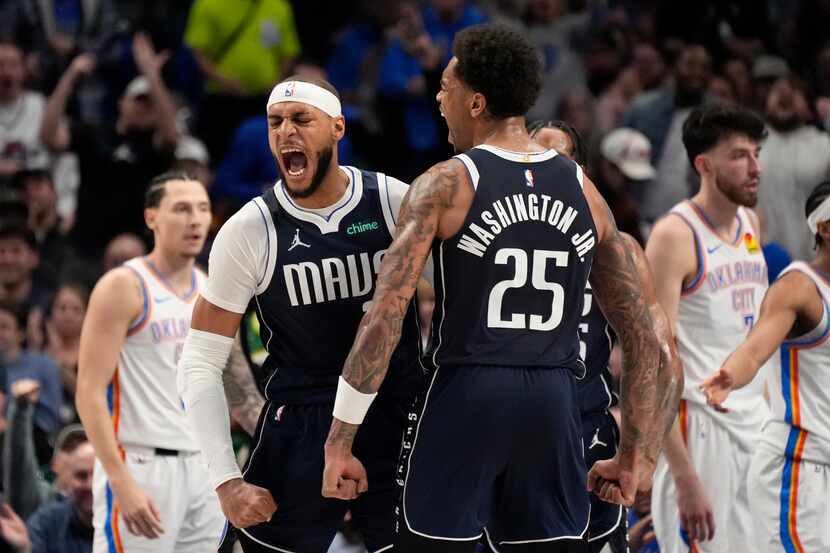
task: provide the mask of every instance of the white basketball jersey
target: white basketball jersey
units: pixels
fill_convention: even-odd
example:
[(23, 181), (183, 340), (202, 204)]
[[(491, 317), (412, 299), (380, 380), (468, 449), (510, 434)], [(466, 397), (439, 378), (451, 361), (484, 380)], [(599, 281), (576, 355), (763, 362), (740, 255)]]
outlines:
[(763, 439), (784, 453), (788, 458), (830, 464), (830, 340), (830, 317), (827, 312), (830, 301), (830, 284), (826, 275), (821, 274), (804, 262), (797, 261), (790, 264), (780, 275), (799, 270), (814, 282), (822, 301), (822, 318), (818, 326), (810, 332), (795, 339), (785, 341), (780, 352), (781, 357), (780, 372), (769, 379), (772, 418), (764, 426)]
[[(694, 233), (698, 268), (697, 276), (682, 293), (679, 303), (676, 333), (679, 354), (684, 366), (685, 384), (682, 398), (706, 407), (706, 399), (699, 387), (706, 378), (719, 369), (728, 356), (743, 342), (758, 316), (763, 298), (768, 287), (767, 267), (754, 229), (748, 214), (742, 206), (737, 212), (738, 228), (735, 238), (730, 243), (721, 239), (707, 220), (705, 215), (693, 202), (687, 201), (674, 207), (671, 212), (682, 218)], [(746, 387), (731, 393), (725, 404), (731, 413), (719, 414), (719, 420), (731, 427), (756, 433), (769, 412), (763, 398), (764, 376), (758, 376)]]
[(190, 325), (193, 306), (206, 281), (205, 275), (197, 269), (193, 269), (191, 290), (180, 297), (146, 257), (128, 260), (124, 265), (135, 272), (140, 279), (145, 303), (142, 315), (132, 323), (120, 354), (118, 365), (109, 389), (109, 404), (117, 439), (121, 444), (186, 451), (199, 451), (187, 421), (183, 403), (177, 391), (177, 365)]

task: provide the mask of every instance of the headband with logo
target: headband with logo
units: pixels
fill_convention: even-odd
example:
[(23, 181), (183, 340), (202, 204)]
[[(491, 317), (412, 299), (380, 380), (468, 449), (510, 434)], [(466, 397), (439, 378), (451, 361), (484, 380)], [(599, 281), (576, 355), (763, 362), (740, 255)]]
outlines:
[(301, 81), (286, 81), (275, 86), (270, 95), (267, 104), (267, 108), (274, 104), (285, 102), (298, 102), (307, 104), (319, 109), (331, 117), (338, 117), (342, 115), (340, 102), (336, 96), (329, 91), (319, 86), (312, 83)]
[(811, 212), (807, 219), (808, 226), (813, 234), (817, 234), (817, 225), (822, 222), (827, 221), (830, 217), (830, 195), (822, 201), (822, 202), (816, 209)]

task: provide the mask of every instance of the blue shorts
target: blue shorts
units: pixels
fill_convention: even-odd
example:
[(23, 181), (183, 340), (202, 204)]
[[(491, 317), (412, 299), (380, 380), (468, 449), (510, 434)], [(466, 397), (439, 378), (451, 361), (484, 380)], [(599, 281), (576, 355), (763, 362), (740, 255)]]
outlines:
[[(612, 458), (616, 453), (619, 440), (619, 431), (615, 420), (609, 412), (599, 412), (582, 415), (582, 435), (585, 451), (585, 460), (588, 470), (598, 461)], [(591, 492), (590, 497), (591, 510), (587, 540), (600, 546), (607, 542), (619, 541), (626, 535), (625, 510), (622, 506), (603, 501)]]
[(355, 440), (354, 453), (363, 463), (367, 471), (369, 490), (353, 501), (323, 498), (321, 494), (324, 462), (324, 444), (331, 424), (333, 404), (281, 405), (272, 401), (267, 403), (260, 418), (247, 467), (243, 472), (245, 481), (267, 489), (271, 492), (277, 505), (277, 511), (269, 522), (235, 531), (246, 553), (273, 550), (307, 553), (326, 553), (347, 512), (351, 511), (352, 527), (362, 535), (369, 551), (390, 551), (395, 537), (395, 522), (394, 511), (399, 489), (395, 482), (395, 472), (400, 450), (400, 439), (405, 425), (407, 406), (392, 406), (376, 400)]
[(589, 501), (585, 488), (586, 469), (582, 446), (581, 421), (575, 398), (574, 378), (570, 370), (517, 367), (480, 366), (459, 366), (438, 368), (419, 408), (410, 416), (411, 426), (405, 435), (398, 482), (403, 486), (398, 524), (400, 533), (438, 541), (474, 544), (485, 531), (496, 546), (562, 541), (581, 540), (587, 528)]

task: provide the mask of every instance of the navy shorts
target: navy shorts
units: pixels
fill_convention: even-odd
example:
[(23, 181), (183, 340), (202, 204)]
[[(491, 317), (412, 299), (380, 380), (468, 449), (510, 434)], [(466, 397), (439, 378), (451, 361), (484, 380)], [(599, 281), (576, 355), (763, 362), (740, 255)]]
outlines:
[(353, 451), (367, 470), (369, 490), (353, 501), (323, 498), (321, 494), (324, 463), (324, 444), (331, 425), (333, 404), (283, 405), (269, 400), (262, 412), (248, 464), (243, 472), (246, 481), (271, 491), (278, 508), (270, 522), (235, 531), (246, 553), (275, 550), (296, 553), (326, 553), (347, 512), (351, 511), (352, 527), (362, 535), (369, 552), (391, 551), (395, 532), (394, 510), (399, 489), (395, 482), (395, 472), (399, 455), (401, 438), (405, 425), (407, 408), (376, 401), (371, 408), (355, 440)]
[[(398, 522), (399, 532), (398, 551), (472, 551), (485, 530), (498, 549), (512, 550), (519, 546), (582, 539), (588, 523), (589, 500), (585, 489), (586, 469), (581, 441), (581, 419), (576, 405), (574, 378), (570, 370), (519, 367), (463, 366), (437, 369), (419, 407), (410, 417), (411, 425), (404, 438), (398, 479), (403, 488)], [(422, 540), (432, 543), (443, 542), (442, 546), (411, 545)]]
[[(582, 435), (585, 451), (585, 460), (588, 470), (598, 461), (612, 458), (616, 453), (619, 440), (619, 431), (615, 420), (609, 412), (599, 412), (582, 415)], [(591, 492), (590, 497), (591, 510), (587, 539), (593, 548), (596, 544), (598, 551), (606, 543), (612, 543), (617, 551), (621, 540), (624, 544), (627, 531), (625, 522), (626, 518), (625, 509), (621, 506), (603, 501)]]

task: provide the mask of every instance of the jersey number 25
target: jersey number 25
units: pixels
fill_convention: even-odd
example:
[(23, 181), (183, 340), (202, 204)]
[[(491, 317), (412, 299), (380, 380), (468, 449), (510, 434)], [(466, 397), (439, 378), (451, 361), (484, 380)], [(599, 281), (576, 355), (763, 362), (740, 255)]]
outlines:
[(545, 281), (547, 263), (552, 260), (556, 267), (567, 267), (569, 251), (532, 250), (531, 284), (536, 290), (552, 293), (550, 316), (545, 319), (538, 314), (511, 313), (507, 319), (502, 319), (502, 304), (504, 295), (507, 290), (526, 286), (528, 278), (528, 252), (515, 248), (504, 248), (497, 250), (494, 262), (503, 266), (512, 259), (515, 264), (515, 273), (513, 278), (498, 282), (492, 289), (489, 296), (487, 320), (488, 328), (528, 329), (542, 331), (554, 330), (561, 322), (563, 317), (565, 292), (560, 283)]

